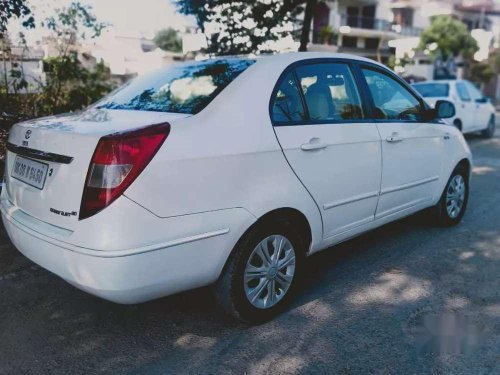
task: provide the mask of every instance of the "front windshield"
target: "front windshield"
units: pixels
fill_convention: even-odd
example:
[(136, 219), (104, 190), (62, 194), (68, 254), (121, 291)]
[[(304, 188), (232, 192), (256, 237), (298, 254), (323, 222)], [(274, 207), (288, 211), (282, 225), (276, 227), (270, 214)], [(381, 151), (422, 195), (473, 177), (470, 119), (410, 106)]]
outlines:
[(201, 62), (173, 65), (148, 75), (134, 79), (96, 104), (97, 108), (133, 110), (168, 112), (194, 114), (199, 112), (209, 104), (219, 93), (241, 73), (256, 61), (255, 60), (237, 59), (231, 59), (209, 60)]
[(417, 84), (413, 85), (414, 89), (423, 97), (447, 97), (449, 93), (449, 85), (446, 83), (426, 83), (424, 84)]

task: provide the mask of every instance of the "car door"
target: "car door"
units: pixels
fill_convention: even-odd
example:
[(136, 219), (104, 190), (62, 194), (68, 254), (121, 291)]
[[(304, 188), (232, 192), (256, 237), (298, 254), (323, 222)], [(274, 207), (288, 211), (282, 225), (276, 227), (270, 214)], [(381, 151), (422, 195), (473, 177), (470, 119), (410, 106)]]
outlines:
[(471, 106), (473, 109), (473, 113), (474, 119), (473, 123), (475, 129), (482, 129), (486, 128), (490, 120), (491, 112), (489, 109), (489, 103), (484, 98), (482, 94), (471, 82), (467, 81), (463, 81), (470, 95), (471, 102)]
[(472, 131), (476, 128), (476, 106), (471, 99), (470, 93), (469, 92), (464, 81), (458, 81), (456, 84), (456, 90), (460, 101), (458, 104), (460, 107), (460, 112), (462, 116), (460, 119), (462, 123), (462, 130), (464, 133)]
[(383, 163), (380, 196), (376, 213), (376, 220), (388, 217), (400, 216), (430, 205), (438, 191), (441, 168), (444, 153), (443, 148), (443, 140), (447, 137), (445, 125), (424, 122), (421, 115), (424, 107), (423, 103), (409, 87), (396, 76), (383, 68), (367, 65), (360, 68), (371, 96), (373, 108), (372, 112), (382, 139), (382, 157)]
[(366, 120), (362, 97), (356, 85), (352, 69), (348, 61), (323, 60), (314, 62), (308, 61), (291, 67), (279, 82), (271, 103), (271, 115), (277, 137), (282, 147), (285, 156), (295, 173), (316, 201), (322, 216), (324, 237), (326, 238), (351, 231), (373, 221), (378, 199), (381, 175), (381, 150), (380, 139), (376, 126)]

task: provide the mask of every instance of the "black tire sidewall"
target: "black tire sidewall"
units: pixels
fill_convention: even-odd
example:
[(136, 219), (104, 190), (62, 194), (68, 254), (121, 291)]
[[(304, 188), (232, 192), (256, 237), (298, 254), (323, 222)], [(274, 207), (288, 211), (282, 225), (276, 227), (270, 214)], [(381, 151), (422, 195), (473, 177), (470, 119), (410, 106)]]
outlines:
[(485, 129), (482, 133), (483, 136), (487, 138), (491, 138), (494, 136), (495, 132), (496, 125), (495, 118), (493, 117), (489, 120), (487, 129)]

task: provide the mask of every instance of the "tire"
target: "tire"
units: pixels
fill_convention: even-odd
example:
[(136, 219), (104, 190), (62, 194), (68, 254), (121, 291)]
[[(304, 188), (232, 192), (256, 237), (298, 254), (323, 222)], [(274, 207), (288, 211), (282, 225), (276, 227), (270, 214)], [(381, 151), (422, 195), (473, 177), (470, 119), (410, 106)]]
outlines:
[(453, 122), (453, 126), (455, 126), (461, 133), (462, 131), (462, 125), (461, 120), (457, 119)]
[[(431, 213), (437, 226), (449, 227), (457, 225), (462, 219), (465, 213), (467, 207), (469, 196), (469, 180), (467, 170), (462, 166), (458, 166), (453, 172), (449, 179), (440, 199), (438, 203), (432, 208)], [(463, 183), (463, 195), (458, 195), (457, 187), (459, 182)], [(457, 197), (455, 199), (451, 198), (453, 196)]]
[[(289, 222), (273, 220), (259, 223), (242, 237), (235, 247), (229, 259), (221, 276), (215, 286), (216, 297), (224, 310), (237, 319), (247, 323), (256, 324), (268, 321), (281, 312), (291, 299), (298, 288), (306, 253), (306, 245), (298, 230)], [(279, 266), (267, 267), (259, 254), (264, 254), (256, 248), (262, 244), (261, 251), (265, 251), (266, 244), (269, 256), (274, 257), (274, 249), (279, 247), (278, 239), (282, 249), (279, 256), (282, 265), (286, 257), (289, 264), (279, 270)], [(245, 283), (245, 271), (249, 271), (249, 265), (256, 267), (260, 270), (265, 269), (266, 276), (251, 276)], [(290, 259), (290, 247), (295, 257), (294, 268)], [(287, 288), (282, 275), (288, 280), (292, 274), (291, 282)], [(275, 290), (274, 299), (268, 297), (271, 289)], [(254, 302), (249, 301), (251, 297), (255, 298)], [(278, 291), (284, 293), (277, 296)], [(264, 286), (259, 293), (260, 286)]]
[(496, 125), (494, 116), (492, 116), (488, 124), (488, 127), (484, 130), (481, 133), (484, 138), (489, 139), (494, 137)]

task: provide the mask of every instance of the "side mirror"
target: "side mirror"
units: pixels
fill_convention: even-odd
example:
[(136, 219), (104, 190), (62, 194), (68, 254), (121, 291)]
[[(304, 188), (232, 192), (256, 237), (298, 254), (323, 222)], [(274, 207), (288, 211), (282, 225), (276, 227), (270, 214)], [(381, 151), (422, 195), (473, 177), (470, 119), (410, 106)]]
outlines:
[(487, 103), (491, 100), (486, 96), (484, 96), (484, 97), (476, 99), (476, 102), (479, 103)]
[(444, 119), (451, 118), (455, 116), (456, 112), (454, 104), (449, 101), (443, 100), (438, 100), (435, 105), (436, 117)]

